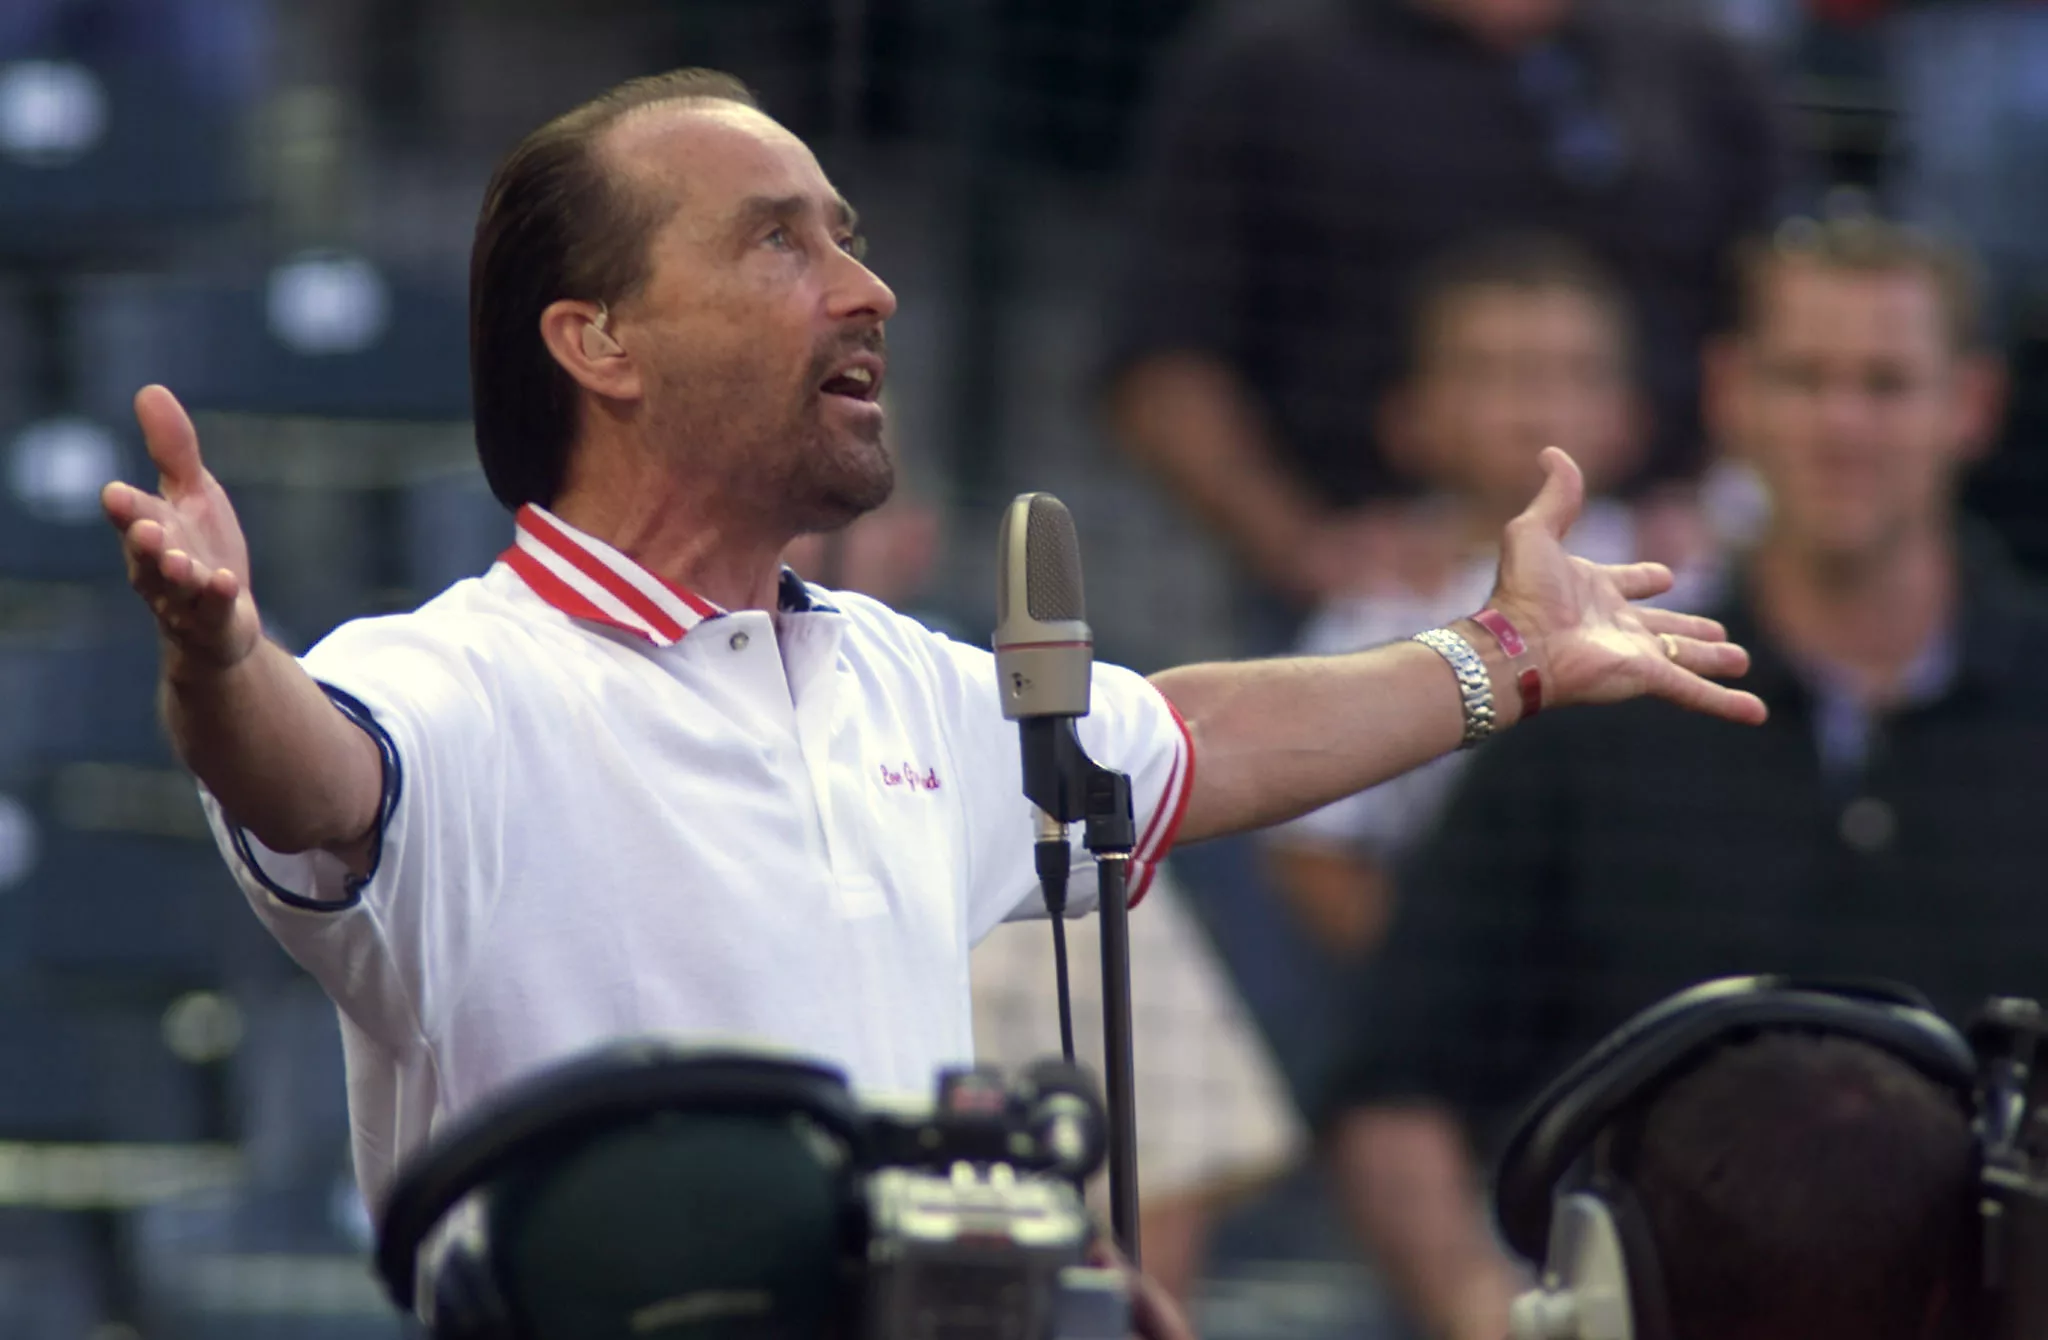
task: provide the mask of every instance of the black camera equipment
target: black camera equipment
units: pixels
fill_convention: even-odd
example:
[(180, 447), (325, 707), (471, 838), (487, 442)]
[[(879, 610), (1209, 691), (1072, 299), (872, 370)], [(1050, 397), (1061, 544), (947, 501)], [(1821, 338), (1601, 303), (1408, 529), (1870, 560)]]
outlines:
[(997, 626), (992, 637), (1003, 715), (1020, 723), (1023, 791), (1037, 814), (1035, 858), (1054, 938), (1059, 1021), (1065, 1060), (1074, 1058), (1064, 919), (1070, 868), (1069, 824), (1085, 821), (1083, 844), (1095, 861), (1098, 879), (1106, 1080), (1110, 1121), (1109, 1169), (1112, 1230), (1120, 1248), (1134, 1265), (1140, 1263), (1128, 919), (1128, 866), (1136, 840), (1130, 779), (1089, 759), (1079, 740), (1074, 723), (1091, 710), (1092, 632), (1086, 622), (1078, 538), (1069, 509), (1049, 493), (1027, 493), (1015, 498), (1001, 522), (998, 549)]
[(1063, 1061), (1039, 1061), (1009, 1083), (987, 1068), (943, 1073), (929, 1108), (862, 1109), (839, 1071), (823, 1064), (737, 1051), (707, 1051), (653, 1040), (611, 1045), (537, 1076), (453, 1123), (401, 1167), (380, 1213), (376, 1267), (394, 1303), (418, 1312), (434, 1340), (801, 1340), (832, 1335), (847, 1340), (1126, 1340), (1130, 1307), (1121, 1272), (1087, 1265), (1093, 1228), (1076, 1186), (1102, 1164), (1105, 1117), (1091, 1077)]
[(2048, 1340), (2048, 1096), (2039, 1065), (2048, 1018), (2034, 1001), (1994, 997), (1982, 1009), (1965, 1036), (1938, 1015), (1920, 993), (1895, 984), (1804, 981), (1779, 977), (1746, 977), (1707, 982), (1654, 1006), (1617, 1030), (1551, 1084), (1518, 1122), (1495, 1173), (1494, 1206), (1499, 1229), (1512, 1250), (1543, 1268), (1540, 1286), (1515, 1301), (1511, 1340), (1668, 1340), (1673, 1335), (1654, 1244), (1628, 1186), (1612, 1166), (1606, 1136), (1616, 1123), (1713, 1050), (1764, 1031), (1806, 1031), (1846, 1037), (1881, 1049), (1952, 1092), (1972, 1117), (1979, 1158), (1980, 1290), (1955, 1304), (1986, 1340)]

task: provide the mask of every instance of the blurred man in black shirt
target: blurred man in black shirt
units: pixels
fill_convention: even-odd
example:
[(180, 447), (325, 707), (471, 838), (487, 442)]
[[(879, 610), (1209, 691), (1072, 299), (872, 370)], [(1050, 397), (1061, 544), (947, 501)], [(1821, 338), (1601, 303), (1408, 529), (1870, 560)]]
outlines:
[(1120, 317), (1114, 408), (1120, 437), (1225, 538), (1268, 587), (1308, 600), (1346, 591), (1377, 563), (1386, 538), (1367, 504), (1398, 486), (1374, 441), (1375, 408), (1398, 366), (1407, 284), (1439, 249), (1507, 228), (1552, 230), (1590, 247), (1620, 275), (1644, 324), (1645, 373), (1656, 407), (1653, 477), (1683, 477), (1696, 463), (1696, 372), (1699, 343), (1715, 321), (1729, 242), (1766, 222), (1782, 178), (1773, 106), (1760, 77), (1724, 39), (1616, 0), (1277, 0), (1244, 7), (1195, 39), (1166, 75)]
[(2037, 684), (2048, 655), (2048, 607), (1955, 518), (1956, 476), (1995, 431), (2001, 373), (1977, 339), (1977, 299), (1964, 261), (1935, 243), (1879, 222), (1853, 220), (1786, 230), (1749, 260), (1740, 333), (1709, 360), (1709, 417), (1768, 484), (1774, 517), (1721, 619), (1754, 653), (1746, 684), (1769, 704), (1769, 724), (1747, 734), (1651, 708), (1546, 716), (1474, 760), (1442, 823), (1402, 880), (1403, 906), (1357, 1023), (1362, 1045), (1339, 1083), (1332, 1140), (1353, 1216), (1417, 1311), (1442, 1335), (1499, 1340), (1514, 1277), (1483, 1229), (1463, 1124), (1485, 1141), (1550, 1073), (1632, 1012), (1687, 983), (1736, 972), (1881, 976), (1918, 983), (1953, 1018), (1992, 993), (2037, 996), (2048, 990), (2048, 900), (2042, 899), (2038, 826), (2048, 809), (2048, 704)]

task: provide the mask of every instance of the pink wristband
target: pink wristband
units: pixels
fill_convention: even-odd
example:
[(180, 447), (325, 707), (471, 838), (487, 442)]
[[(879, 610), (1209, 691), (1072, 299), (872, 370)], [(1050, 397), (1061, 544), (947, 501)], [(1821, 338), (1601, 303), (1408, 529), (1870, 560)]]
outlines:
[[(1529, 654), (1527, 644), (1509, 619), (1498, 610), (1487, 608), (1472, 616), (1473, 621), (1491, 633), (1511, 662)], [(1541, 676), (1537, 669), (1532, 666), (1520, 669), (1516, 674), (1521, 703), (1521, 717), (1527, 719), (1537, 715), (1543, 704)]]

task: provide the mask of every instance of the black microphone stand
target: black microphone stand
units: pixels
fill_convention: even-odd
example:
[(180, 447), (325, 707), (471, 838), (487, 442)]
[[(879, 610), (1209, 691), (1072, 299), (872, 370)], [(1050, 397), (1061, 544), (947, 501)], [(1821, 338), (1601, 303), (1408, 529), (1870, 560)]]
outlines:
[[(1095, 763), (1080, 745), (1073, 717), (1047, 717), (1022, 722), (1024, 787), (1027, 797), (1058, 826), (1084, 821), (1083, 844), (1097, 864), (1104, 1016), (1105, 1088), (1109, 1121), (1109, 1177), (1112, 1231), (1120, 1250), (1135, 1268), (1140, 1262), (1132, 1020), (1128, 922), (1128, 868), (1136, 839), (1130, 777)], [(1066, 841), (1042, 836), (1037, 846), (1037, 864), (1052, 917), (1059, 957), (1063, 1043), (1068, 1041), (1063, 938), (1057, 919), (1064, 913), (1067, 866)]]
[(1112, 1230), (1133, 1268), (1140, 1264), (1134, 1076), (1134, 1036), (1131, 1000), (1127, 873), (1136, 838), (1130, 780), (1127, 774), (1093, 765), (1085, 784), (1086, 801), (1084, 844), (1097, 862), (1107, 1103), (1110, 1120), (1109, 1168)]

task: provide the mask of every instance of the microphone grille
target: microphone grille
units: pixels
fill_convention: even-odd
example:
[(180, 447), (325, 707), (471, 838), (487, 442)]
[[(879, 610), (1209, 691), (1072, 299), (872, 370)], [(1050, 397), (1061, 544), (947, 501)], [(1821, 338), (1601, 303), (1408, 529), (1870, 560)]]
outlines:
[(1078, 539), (1070, 512), (1059, 500), (1047, 493), (1032, 497), (1028, 513), (1025, 550), (1027, 614), (1034, 621), (1049, 622), (1085, 619), (1082, 579)]

